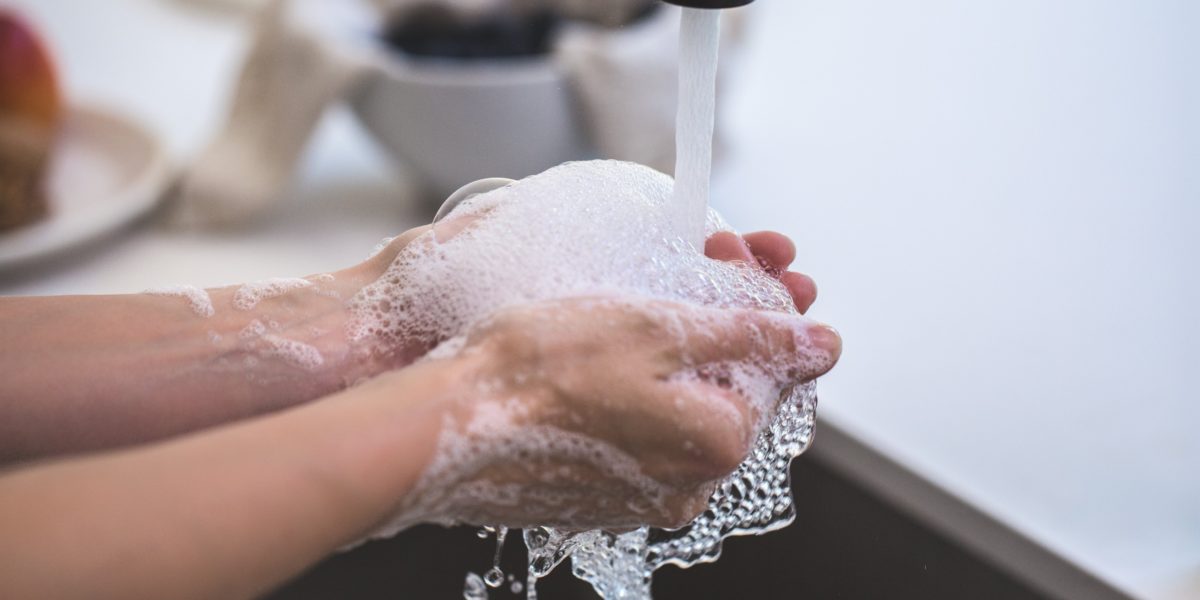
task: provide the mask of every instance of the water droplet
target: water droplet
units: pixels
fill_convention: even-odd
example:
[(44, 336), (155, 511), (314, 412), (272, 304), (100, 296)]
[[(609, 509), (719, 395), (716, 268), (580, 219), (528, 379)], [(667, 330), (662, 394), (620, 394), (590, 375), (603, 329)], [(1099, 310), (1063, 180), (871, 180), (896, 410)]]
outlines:
[(486, 585), (491, 588), (498, 588), (504, 583), (504, 574), (499, 567), (494, 567), (485, 573), (483, 580)]

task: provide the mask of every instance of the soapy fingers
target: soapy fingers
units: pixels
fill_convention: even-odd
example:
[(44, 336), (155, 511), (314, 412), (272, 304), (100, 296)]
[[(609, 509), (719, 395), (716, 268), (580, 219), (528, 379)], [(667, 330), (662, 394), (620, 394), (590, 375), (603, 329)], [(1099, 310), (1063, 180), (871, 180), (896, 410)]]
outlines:
[(831, 327), (804, 317), (780, 313), (754, 310), (702, 309), (683, 321), (687, 339), (683, 351), (687, 360), (694, 365), (721, 364), (748, 360), (760, 366), (781, 369), (795, 383), (812, 380), (831, 369), (841, 355), (841, 338)]
[(796, 248), (791, 239), (780, 233), (772, 231), (762, 231), (745, 234), (743, 238), (754, 256), (759, 259), (765, 268), (783, 271), (788, 268), (796, 258)]
[(806, 312), (816, 300), (817, 290), (814, 281), (806, 275), (786, 270), (796, 258), (796, 249), (794, 243), (785, 235), (775, 232), (767, 231), (747, 234), (742, 236), (726, 231), (714, 233), (706, 242), (705, 253), (709, 258), (727, 262), (740, 262), (763, 270), (780, 280), (788, 290), (798, 311), (802, 313)]

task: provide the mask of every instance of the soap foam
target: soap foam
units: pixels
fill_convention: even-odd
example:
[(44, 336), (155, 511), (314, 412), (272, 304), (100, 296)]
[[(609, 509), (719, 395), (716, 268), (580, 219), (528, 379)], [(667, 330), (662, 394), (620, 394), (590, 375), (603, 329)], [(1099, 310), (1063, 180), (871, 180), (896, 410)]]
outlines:
[(161, 296), (174, 296), (186, 299), (194, 313), (198, 316), (206, 318), (213, 316), (215, 311), (212, 301), (207, 291), (191, 285), (174, 286), (157, 288), (146, 290), (146, 294)]
[(290, 365), (310, 371), (316, 370), (324, 364), (324, 357), (316, 347), (299, 341), (272, 334), (265, 334), (261, 339), (266, 345), (263, 355), (280, 358)]
[[(599, 305), (632, 299), (669, 301), (677, 307), (697, 307), (685, 322), (676, 307), (652, 316), (657, 327), (682, 343), (700, 315), (715, 314), (707, 307), (773, 310), (781, 319), (800, 320), (788, 291), (760, 268), (708, 259), (684, 238), (672, 207), (672, 179), (632, 162), (593, 161), (566, 164), (464, 202), (449, 218), (474, 220), (458, 235), (442, 241), (431, 231), (404, 247), (384, 275), (352, 298), (351, 339), (383, 351), (401, 342), (419, 341), (436, 347), (429, 356), (450, 356), (463, 349), (466, 334), (502, 310), (553, 299), (587, 297)], [(687, 565), (715, 559), (725, 536), (771, 530), (790, 522), (793, 515), (787, 471), (789, 460), (805, 448), (811, 436), (815, 401), (812, 385), (785, 387), (788, 373), (812, 369), (804, 361), (828, 361), (828, 355), (804, 352), (812, 342), (796, 338), (796, 354), (698, 368), (677, 374), (677, 378), (716, 381), (751, 400), (760, 433), (750, 458), (714, 492), (704, 513), (689, 526), (672, 533), (643, 527), (622, 535), (597, 531), (566, 533), (580, 505), (595, 514), (656, 514), (665, 495), (663, 485), (644, 474), (636, 461), (614, 446), (560, 429), (522, 425), (522, 407), (514, 402), (477, 405), (469, 423), (446, 421), (436, 453), (400, 518), (379, 533), (386, 536), (421, 519), (470, 522), (484, 518), (489, 506), (517, 506), (542, 516), (544, 526), (525, 530), (531, 561), (527, 594), (535, 594), (534, 582), (570, 555), (575, 574), (591, 582), (604, 597), (648, 598), (650, 575), (663, 564)], [(561, 487), (557, 494), (532, 494), (518, 487), (477, 478), (498, 456), (523, 461), (534, 472), (552, 455), (570, 456), (628, 485), (642, 500), (630, 506), (599, 507)], [(729, 229), (717, 213), (708, 212), (706, 233)]]
[(315, 284), (311, 280), (300, 278), (272, 278), (256, 282), (244, 284), (236, 291), (233, 300), (235, 308), (245, 311), (251, 310), (261, 301), (281, 296), (293, 290), (311, 287)]
[(246, 359), (253, 358), (257, 365), (257, 357), (270, 358), (277, 358), (292, 366), (306, 370), (313, 371), (324, 365), (324, 357), (316, 347), (306, 343), (284, 337), (271, 332), (280, 329), (279, 323), (271, 321), (266, 325), (256, 318), (239, 331), (238, 336), (243, 349), (254, 354)]
[[(350, 331), (353, 340), (377, 340), (382, 346), (415, 339), (433, 344), (456, 337), (501, 309), (553, 298), (605, 295), (631, 295), (724, 308), (749, 307), (793, 312), (790, 296), (780, 283), (759, 270), (710, 260), (680, 236), (669, 201), (672, 190), (671, 178), (645, 166), (615, 161), (592, 161), (566, 164), (463, 202), (451, 217), (473, 219), (477, 222), (449, 241), (439, 244), (431, 231), (404, 248), (383, 276), (349, 301), (355, 316)], [(730, 229), (715, 212), (708, 213), (708, 233)]]

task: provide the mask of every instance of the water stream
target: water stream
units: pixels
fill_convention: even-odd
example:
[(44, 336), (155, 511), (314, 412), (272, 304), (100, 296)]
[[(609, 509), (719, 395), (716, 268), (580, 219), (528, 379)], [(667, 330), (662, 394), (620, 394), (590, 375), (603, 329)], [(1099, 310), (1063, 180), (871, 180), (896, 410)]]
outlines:
[[(765, 533), (789, 525), (795, 516), (789, 476), (790, 461), (806, 449), (814, 433), (816, 397), (813, 383), (789, 389), (776, 417), (755, 442), (751, 455), (714, 492), (705, 511), (686, 527), (670, 531), (647, 527), (620, 534), (600, 530), (573, 532), (543, 526), (522, 531), (529, 557), (527, 579), (523, 589), (528, 599), (537, 599), (536, 582), (570, 558), (572, 574), (590, 583), (601, 597), (611, 600), (649, 600), (653, 573), (667, 563), (683, 567), (719, 559), (723, 540), (729, 536)], [(721, 11), (684, 9), (681, 24), (676, 176), (671, 201), (672, 221), (681, 238), (694, 249), (703, 250), (709, 212), (708, 202), (716, 99), (716, 85)], [(497, 588), (504, 577), (495, 567), (481, 580), (478, 575), (468, 576), (467, 599), (487, 598), (487, 587)], [(497, 529), (497, 564), (505, 530)]]

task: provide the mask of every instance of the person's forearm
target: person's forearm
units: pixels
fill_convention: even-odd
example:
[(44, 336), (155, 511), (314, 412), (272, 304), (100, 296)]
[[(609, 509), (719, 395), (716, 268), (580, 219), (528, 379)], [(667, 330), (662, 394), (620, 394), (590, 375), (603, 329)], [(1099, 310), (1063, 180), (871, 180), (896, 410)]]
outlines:
[(0, 298), (0, 455), (0, 463), (64, 453), (107, 448), (152, 440), (285, 407), (330, 393), (367, 374), (358, 369), (345, 339), (344, 294), (318, 292), (319, 287), (350, 286), (353, 282), (318, 284), (259, 302), (247, 309), (236, 308), (234, 287), (211, 291), (212, 314), (197, 313), (186, 298), (151, 294), (38, 298)]
[(441, 398), (453, 392), (462, 370), (457, 363), (426, 363), (384, 376), (321, 401), (268, 416), (145, 447), (31, 467), (0, 477), (0, 598), (248, 598), (264, 592), (336, 549), (359, 539), (391, 516), (422, 472), (434, 449), (441, 422)]

